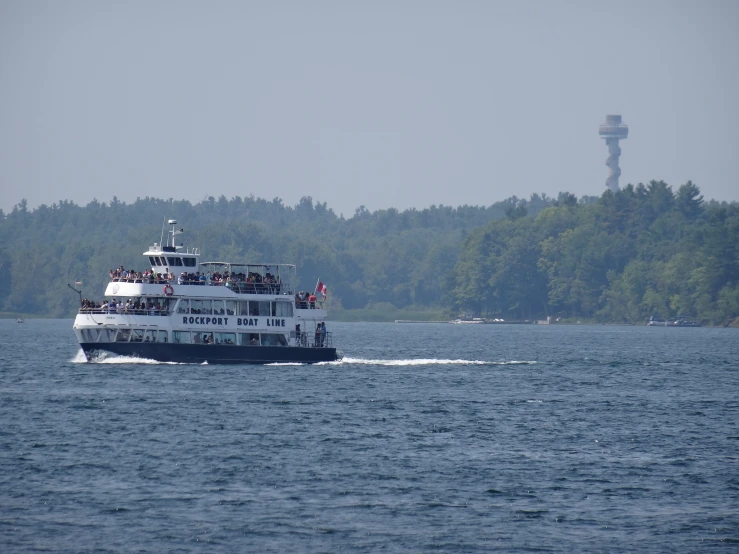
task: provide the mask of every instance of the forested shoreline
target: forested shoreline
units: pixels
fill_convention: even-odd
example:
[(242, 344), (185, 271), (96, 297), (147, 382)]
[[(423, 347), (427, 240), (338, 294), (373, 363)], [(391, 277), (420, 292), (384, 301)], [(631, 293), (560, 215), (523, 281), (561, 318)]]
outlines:
[(185, 231), (184, 244), (201, 248), (202, 261), (222, 260), (259, 263), (298, 263), (299, 287), (311, 291), (319, 278), (328, 285), (332, 310), (377, 310), (384, 306), (413, 311), (430, 311), (514, 319), (581, 318), (608, 323), (643, 323), (653, 314), (667, 319), (680, 315), (712, 325), (730, 325), (739, 315), (739, 203), (704, 201), (697, 186), (689, 182), (674, 190), (664, 182), (656, 181), (579, 199), (565, 192), (554, 198), (536, 194), (525, 200), (514, 196), (491, 206), (432, 206), (426, 209), (368, 211), (362, 206), (348, 219), (309, 197), (290, 207), (278, 199), (210, 197), (196, 205), (183, 200), (146, 198), (130, 203), (93, 201), (82, 207), (66, 200), (31, 210), (24, 199), (7, 214), (0, 212), (0, 312), (53, 317), (70, 317), (77, 311), (78, 297), (66, 285), (80, 281), (85, 297), (99, 299), (107, 283), (109, 269), (121, 266), (141, 270), (147, 267), (142, 251), (160, 239), (163, 220), (176, 217)]

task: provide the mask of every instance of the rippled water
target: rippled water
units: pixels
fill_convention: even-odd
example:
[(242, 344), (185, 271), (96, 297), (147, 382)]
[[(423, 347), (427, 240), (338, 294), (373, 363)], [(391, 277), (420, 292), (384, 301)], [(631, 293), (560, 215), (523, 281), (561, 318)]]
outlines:
[(557, 551), (737, 551), (739, 545), (739, 331), (728, 329), (401, 324), (330, 324), (346, 360), (318, 365), (240, 366), (163, 364), (119, 358), (89, 365), (79, 354), (69, 321), (29, 320), (24, 324), (0, 320), (0, 548), (3, 552), (56, 551), (273, 551), (427, 551), (478, 552), (528, 550)]

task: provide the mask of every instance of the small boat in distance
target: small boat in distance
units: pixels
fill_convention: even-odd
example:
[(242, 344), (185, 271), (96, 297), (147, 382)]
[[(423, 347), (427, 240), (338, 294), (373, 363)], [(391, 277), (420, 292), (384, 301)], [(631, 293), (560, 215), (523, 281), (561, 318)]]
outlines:
[(24, 318), (17, 318), (16, 323), (25, 323), (25, 322)]
[(453, 324), (483, 324), (487, 322), (486, 318), (479, 317), (475, 317), (475, 314), (462, 313), (456, 318), (447, 322)]
[(699, 322), (687, 319), (685, 316), (679, 315), (674, 319), (663, 320), (659, 315), (652, 315), (646, 325), (649, 326), (681, 327), (702, 327), (701, 323)]
[[(172, 227), (166, 245), (154, 243), (144, 254), (151, 269), (141, 272), (120, 267), (110, 271), (110, 280), (101, 303), (83, 299), (73, 328), (88, 362), (111, 355), (131, 356), (166, 362), (197, 363), (312, 363), (339, 360), (341, 356), (333, 345), (333, 334), (326, 329), (326, 311), (314, 293), (296, 292), (296, 266), (291, 264), (257, 264), (214, 261), (200, 262), (200, 251), (175, 244), (176, 237), (185, 231), (176, 228), (177, 220), (168, 220)], [(319, 281), (316, 289), (325, 301), (326, 287)]]

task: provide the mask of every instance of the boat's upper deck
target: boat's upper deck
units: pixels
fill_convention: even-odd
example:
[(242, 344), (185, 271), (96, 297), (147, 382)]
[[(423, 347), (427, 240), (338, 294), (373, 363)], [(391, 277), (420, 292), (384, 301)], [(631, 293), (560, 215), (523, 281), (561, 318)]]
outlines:
[[(297, 281), (296, 266), (292, 264), (256, 264), (221, 262), (219, 261), (199, 262), (200, 252), (198, 248), (186, 249), (182, 243), (177, 244), (175, 239), (185, 231), (177, 228), (177, 220), (172, 219), (167, 222), (171, 227), (166, 244), (154, 243), (144, 254), (151, 268), (143, 271), (121, 267), (110, 270), (110, 282), (106, 290), (106, 296), (153, 294), (156, 290), (156, 285), (164, 287), (164, 295), (226, 296), (242, 294), (294, 295)], [(223, 287), (223, 289), (208, 291), (190, 289), (194, 286)], [(178, 289), (175, 294), (174, 287)]]
[[(152, 285), (172, 287), (171, 294), (177, 286), (178, 294), (201, 295), (211, 296), (239, 294), (295, 295), (296, 267), (291, 264), (233, 264), (225, 262), (204, 262), (199, 264), (198, 271), (174, 273), (160, 273), (148, 270), (141, 272), (134, 270), (126, 270), (122, 266), (110, 272), (110, 283), (105, 295), (118, 295), (120, 290), (153, 290)], [(190, 287), (224, 287), (217, 291), (208, 292)]]

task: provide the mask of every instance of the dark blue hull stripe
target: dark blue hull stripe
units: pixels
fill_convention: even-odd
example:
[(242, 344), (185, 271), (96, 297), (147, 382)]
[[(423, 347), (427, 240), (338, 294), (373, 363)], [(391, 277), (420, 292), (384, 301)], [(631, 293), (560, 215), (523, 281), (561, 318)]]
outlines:
[(278, 363), (312, 363), (338, 360), (335, 348), (276, 347), (270, 346), (203, 345), (199, 344), (147, 343), (142, 342), (132, 343), (120, 342), (122, 343), (80, 343), (81, 347), (89, 359), (105, 353), (143, 358), (164, 362), (224, 364), (246, 363), (255, 364)]

